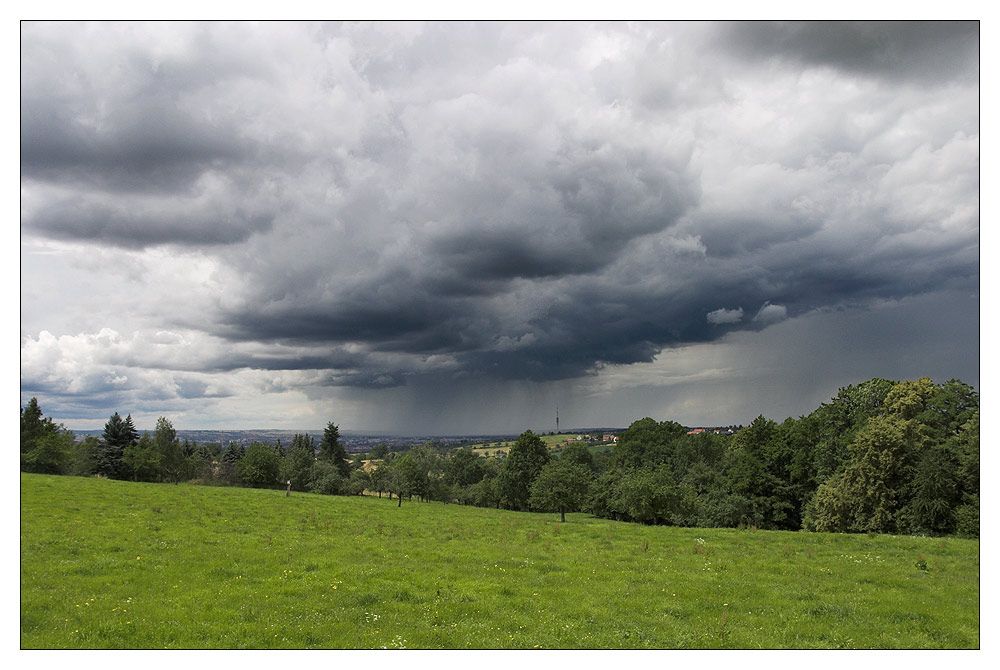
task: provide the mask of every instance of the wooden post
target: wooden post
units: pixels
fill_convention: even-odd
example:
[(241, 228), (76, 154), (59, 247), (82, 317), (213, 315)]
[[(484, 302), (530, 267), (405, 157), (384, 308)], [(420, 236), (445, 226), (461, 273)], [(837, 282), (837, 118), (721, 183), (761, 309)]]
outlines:
[(287, 482), (286, 497), (290, 497), (290, 487), (291, 483), (289, 479)]

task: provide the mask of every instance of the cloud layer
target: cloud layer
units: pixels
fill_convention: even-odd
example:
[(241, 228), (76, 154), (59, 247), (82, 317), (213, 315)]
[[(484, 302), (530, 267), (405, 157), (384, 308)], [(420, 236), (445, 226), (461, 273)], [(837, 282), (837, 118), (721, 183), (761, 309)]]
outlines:
[[(239, 395), (249, 372), (321, 396), (324, 388), (413, 388), (459, 380), (548, 382), (592, 377), (611, 366), (651, 362), (670, 348), (712, 342), (740, 330), (757, 330), (822, 309), (854, 308), (946, 289), (978, 291), (978, 25), (974, 23), (457, 24), (115, 24), (25, 23), (22, 27), (22, 283), (36, 275), (69, 293), (86, 284), (103, 297), (96, 311), (26, 287), (22, 294), (22, 392), (74, 395), (132, 392), (172, 401)], [(91, 268), (98, 256), (113, 267)]]

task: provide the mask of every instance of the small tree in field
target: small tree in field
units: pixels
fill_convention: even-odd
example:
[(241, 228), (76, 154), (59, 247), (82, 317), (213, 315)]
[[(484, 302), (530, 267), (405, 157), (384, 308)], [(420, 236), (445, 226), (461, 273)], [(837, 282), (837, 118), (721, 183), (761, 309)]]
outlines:
[(582, 465), (565, 461), (557, 461), (543, 467), (532, 484), (529, 504), (532, 509), (543, 511), (560, 511), (561, 521), (565, 522), (565, 512), (580, 510), (586, 500), (593, 475), (589, 469)]

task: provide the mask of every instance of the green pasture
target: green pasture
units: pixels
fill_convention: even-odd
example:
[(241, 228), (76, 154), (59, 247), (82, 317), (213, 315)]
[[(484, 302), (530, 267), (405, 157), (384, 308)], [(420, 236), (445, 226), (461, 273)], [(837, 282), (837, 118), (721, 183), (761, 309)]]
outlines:
[(20, 537), (20, 638), (22, 648), (971, 648), (979, 647), (979, 540), (640, 526), (573, 514), (561, 525), (557, 516), (404, 501), (402, 507), (386, 498), (323, 496), (281, 491), (135, 483), (96, 479), (21, 474)]

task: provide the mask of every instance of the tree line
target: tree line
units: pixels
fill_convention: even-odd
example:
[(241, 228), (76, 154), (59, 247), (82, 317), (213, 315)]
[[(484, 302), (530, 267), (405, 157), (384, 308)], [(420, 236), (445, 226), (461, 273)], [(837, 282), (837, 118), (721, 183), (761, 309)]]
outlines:
[(363, 455), (348, 459), (335, 424), (329, 423), (318, 446), (308, 435), (296, 435), (291, 444), (200, 445), (178, 440), (170, 422), (161, 416), (152, 434), (138, 435), (130, 417), (111, 416), (101, 439), (90, 437), (75, 444), (72, 434), (43, 417), (34, 397), (21, 412), (21, 470), (136, 480), (274, 487), (328, 494), (370, 494), (397, 499), (397, 506), (412, 498), (516, 510), (561, 513), (582, 511), (621, 521), (684, 526), (979, 536), (979, 397), (973, 388), (955, 379), (938, 385), (927, 378), (899, 383), (879, 378), (848, 387), (808, 415), (778, 423), (761, 416), (732, 436), (708, 432), (691, 435), (679, 423), (645, 418), (631, 424), (608, 455), (575, 442), (553, 453), (531, 430), (522, 433), (503, 459), (480, 456), (468, 448), (447, 451), (432, 443), (396, 452), (381, 444), (373, 453), (369, 472), (362, 467)]

